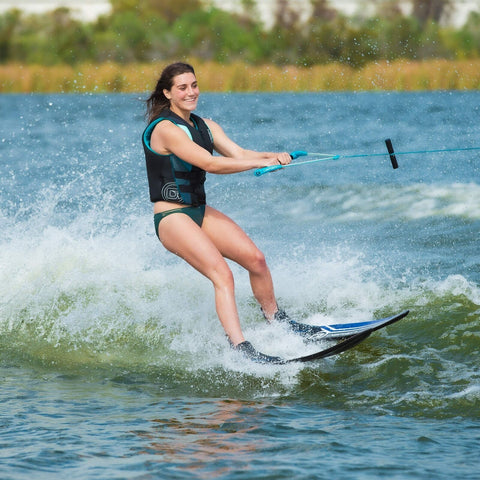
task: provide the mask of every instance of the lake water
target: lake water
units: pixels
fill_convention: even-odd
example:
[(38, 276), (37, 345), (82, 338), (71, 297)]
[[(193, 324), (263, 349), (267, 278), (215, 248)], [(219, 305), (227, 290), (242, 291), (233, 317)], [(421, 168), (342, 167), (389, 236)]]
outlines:
[[(345, 155), (385, 153), (384, 139), (391, 138), (397, 152), (457, 148), (453, 152), (398, 155), (399, 169), (393, 170), (387, 155), (343, 159), (295, 167), (257, 177), (250, 172), (226, 176), (207, 176), (208, 202), (231, 216), (249, 233), (268, 258), (280, 304), (295, 318), (312, 323), (337, 323), (386, 316), (409, 307), (410, 315), (340, 356), (305, 365), (269, 366), (248, 363), (229, 348), (215, 313), (211, 283), (162, 248), (155, 235), (140, 138), (144, 125), (142, 98), (134, 95), (0, 95), (0, 470), (2, 479), (100, 478), (117, 479), (479, 479), (480, 421), (480, 269), (478, 240), (480, 227), (480, 150), (459, 150), (480, 146), (480, 92), (441, 92), (431, 93), (251, 94), (203, 94), (197, 113), (217, 120), (234, 140), (248, 148), (263, 150), (304, 150)], [(233, 264), (244, 334), (263, 352), (288, 358), (309, 353), (325, 345), (307, 344), (289, 332), (265, 324), (252, 297), (246, 273)]]

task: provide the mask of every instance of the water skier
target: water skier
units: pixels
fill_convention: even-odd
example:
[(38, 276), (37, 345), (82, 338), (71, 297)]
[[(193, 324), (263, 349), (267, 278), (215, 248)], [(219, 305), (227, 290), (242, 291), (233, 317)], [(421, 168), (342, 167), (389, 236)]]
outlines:
[[(287, 165), (291, 160), (289, 153), (259, 152), (244, 149), (231, 140), (217, 123), (209, 119), (203, 119), (192, 112), (197, 108), (199, 89), (194, 69), (188, 64), (179, 62), (167, 66), (163, 71), (154, 90), (147, 100), (147, 115), (149, 124), (142, 137), (145, 152), (150, 194), (150, 198), (154, 205), (154, 221), (157, 236), (165, 248), (182, 258), (211, 281), (214, 287), (216, 311), (219, 319), (232, 346), (252, 358), (260, 361), (269, 359), (254, 349), (245, 339), (241, 327), (234, 293), (234, 278), (225, 258), (236, 262), (248, 271), (253, 293), (268, 321), (281, 320), (285, 315), (277, 306), (271, 274), (263, 254), (241, 228), (227, 216), (206, 204), (204, 185), (206, 173), (230, 174), (272, 165)], [(215, 150), (220, 156), (213, 156)]]

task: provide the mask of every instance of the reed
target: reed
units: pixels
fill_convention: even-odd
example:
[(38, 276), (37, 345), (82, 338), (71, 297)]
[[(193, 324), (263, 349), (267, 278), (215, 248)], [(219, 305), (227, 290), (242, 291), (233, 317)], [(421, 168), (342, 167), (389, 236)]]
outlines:
[[(480, 59), (452, 61), (437, 59), (432, 61), (416, 62), (401, 60), (368, 64), (364, 68), (357, 70), (341, 64), (316, 65), (311, 67), (266, 65), (256, 66), (235, 62), (228, 64), (220, 64), (209, 62), (190, 61), (195, 66), (202, 90), (213, 92), (279, 92), (284, 91), (301, 92), (324, 91), (392, 91), (447, 90), (480, 90)], [(0, 65), (0, 93), (107, 93), (114, 92), (137, 93), (150, 91), (154, 86), (160, 72), (167, 62), (152, 64), (134, 64), (124, 65), (113, 63), (107, 63), (95, 65), (89, 64), (74, 66), (61, 65), (53, 66), (11, 64)]]

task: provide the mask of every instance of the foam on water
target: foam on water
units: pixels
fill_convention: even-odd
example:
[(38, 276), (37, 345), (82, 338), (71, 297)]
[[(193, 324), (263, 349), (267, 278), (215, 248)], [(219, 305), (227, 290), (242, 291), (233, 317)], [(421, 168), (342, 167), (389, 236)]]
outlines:
[(305, 222), (334, 220), (336, 222), (367, 221), (376, 221), (388, 218), (395, 218), (411, 220), (434, 218), (456, 217), (468, 220), (480, 220), (480, 184), (468, 183), (439, 184), (381, 185), (374, 188), (362, 184), (327, 187), (323, 186), (312, 186), (306, 196), (300, 195), (289, 203), (287, 211), (289, 217)]
[[(1, 330), (17, 347), (57, 364), (63, 361), (94, 363), (98, 361), (129, 366), (134, 369), (139, 365), (179, 364), (180, 368), (198, 368), (221, 367), (237, 369), (246, 367), (228, 347), (215, 313), (212, 288), (209, 282), (183, 262), (164, 250), (153, 235), (147, 233), (151, 228), (151, 217), (130, 218), (130, 229), (96, 229), (97, 216), (88, 212), (64, 227), (32, 222), (10, 222), (4, 218), (0, 260)], [(277, 295), (282, 306), (298, 319), (312, 323), (337, 323), (369, 319), (408, 307), (415, 311), (427, 311), (430, 307), (452, 309), (452, 301), (473, 315), (478, 314), (480, 289), (461, 275), (453, 275), (441, 280), (416, 278), (407, 280), (408, 272), (401, 276), (388, 276), (358, 252), (327, 248), (317, 258), (302, 260), (298, 256), (275, 263), (273, 270)], [(264, 352), (290, 357), (316, 350), (317, 346), (307, 346), (292, 334), (265, 323), (251, 294), (247, 276), (239, 267), (232, 265), (237, 281), (237, 296), (246, 337)]]

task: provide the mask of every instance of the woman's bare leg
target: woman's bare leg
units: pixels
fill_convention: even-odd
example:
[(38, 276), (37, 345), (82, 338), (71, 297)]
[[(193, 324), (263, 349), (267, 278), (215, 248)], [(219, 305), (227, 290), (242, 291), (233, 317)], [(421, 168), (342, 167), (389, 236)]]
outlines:
[(221, 253), (205, 231), (200, 228), (191, 218), (183, 213), (167, 215), (159, 224), (159, 236), (162, 243), (168, 250), (181, 257), (201, 273), (212, 281), (215, 292), (215, 300), (217, 315), (228, 337), (233, 344), (237, 345), (245, 340), (241, 328), (235, 298), (233, 275)]
[(253, 294), (259, 303), (268, 320), (272, 320), (274, 315), (278, 308), (274, 292), (272, 277), (263, 254), (243, 230), (231, 219), (217, 210), (207, 206), (204, 221), (202, 228), (207, 234), (223, 256), (236, 262), (248, 271)]

